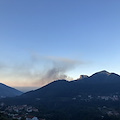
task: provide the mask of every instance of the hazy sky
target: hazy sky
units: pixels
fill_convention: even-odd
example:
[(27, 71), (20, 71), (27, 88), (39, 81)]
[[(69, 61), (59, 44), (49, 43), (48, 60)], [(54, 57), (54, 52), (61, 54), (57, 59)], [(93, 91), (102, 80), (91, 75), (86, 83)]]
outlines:
[(41, 86), (56, 79), (60, 79), (64, 78), (69, 80), (78, 78), (80, 74), (85, 74), (90, 75), (97, 71), (106, 70), (110, 72), (114, 72), (120, 75), (120, 9), (120, 0), (0, 0), (0, 82), (12, 86)]

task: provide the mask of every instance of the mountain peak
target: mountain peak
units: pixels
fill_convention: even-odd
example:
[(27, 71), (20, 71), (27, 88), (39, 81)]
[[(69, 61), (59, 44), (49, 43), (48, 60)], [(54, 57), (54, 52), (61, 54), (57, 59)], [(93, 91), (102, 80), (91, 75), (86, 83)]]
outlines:
[(109, 71), (103, 70), (99, 72), (98, 72), (92, 75), (99, 74), (106, 75), (110, 75), (112, 73), (107, 72)]
[(105, 70), (101, 70), (103, 71), (100, 71), (100, 73), (109, 73), (109, 72)]
[(92, 84), (92, 82), (95, 83), (110, 83), (108, 84), (113, 83), (120, 83), (120, 76), (114, 73), (112, 73), (108, 72), (104, 70), (99, 72), (98, 72), (89, 77), (91, 79), (89, 79)]

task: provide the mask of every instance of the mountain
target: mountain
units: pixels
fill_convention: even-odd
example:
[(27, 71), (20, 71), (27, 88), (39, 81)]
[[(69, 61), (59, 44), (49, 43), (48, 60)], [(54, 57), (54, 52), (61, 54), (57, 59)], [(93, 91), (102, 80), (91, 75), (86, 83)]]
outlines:
[(110, 73), (106, 71), (100, 71), (90, 76), (82, 75), (83, 76), (79, 78), (81, 79), (73, 80), (74, 81), (59, 80), (52, 82), (49, 84), (36, 90), (25, 93), (18, 97), (17, 97), (14, 99), (8, 100), (11, 102), (9, 103), (24, 104), (34, 104), (38, 105), (43, 104), (57, 103), (62, 101), (69, 101), (73, 99), (75, 97), (80, 95), (84, 96), (91, 95), (108, 95), (116, 93), (120, 93), (120, 76), (114, 73)]
[(4, 84), (0, 83), (0, 98), (9, 97), (13, 97), (18, 96), (22, 94), (23, 93), (15, 89)]
[(79, 79), (71, 81), (63, 80), (57, 80), (46, 85), (36, 90), (30, 91), (23, 94), (19, 96), (2, 99), (0, 99), (0, 103), (3, 102), (8, 105), (15, 105), (17, 106), (22, 105), (26, 105), (35, 107), (39, 109), (38, 115), (39, 115), (46, 119), (47, 120), (81, 120), (79, 119), (86, 120), (118, 120), (120, 117), (120, 76), (114, 73), (110, 73), (104, 70), (96, 73), (90, 76), (85, 75), (81, 75)]
[(105, 71), (101, 71), (96, 73), (91, 76), (90, 76), (88, 80), (90, 81), (88, 82), (97, 83), (109, 83), (107, 84), (112, 83), (114, 84), (115, 82), (115, 84), (118, 83), (120, 83), (120, 76), (114, 73), (110, 73), (104, 70)]

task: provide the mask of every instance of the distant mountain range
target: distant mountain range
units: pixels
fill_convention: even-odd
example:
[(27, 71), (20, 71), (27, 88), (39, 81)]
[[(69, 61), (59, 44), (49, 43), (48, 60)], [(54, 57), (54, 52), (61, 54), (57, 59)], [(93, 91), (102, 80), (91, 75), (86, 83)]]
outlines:
[(4, 84), (0, 83), (0, 98), (13, 97), (18, 96), (22, 94), (22, 92), (15, 89)]
[(18, 97), (15, 97), (15, 98), (8, 101), (9, 100), (5, 101), (9, 103), (23, 104), (35, 104), (37, 105), (51, 103), (56, 103), (65, 101), (69, 101), (76, 97), (76, 96), (93, 95), (105, 95), (109, 94), (120, 93), (120, 76), (114, 73), (110, 73), (106, 71), (101, 71), (89, 76), (85, 75), (81, 75), (79, 79), (71, 81), (63, 80), (57, 80), (47, 85), (36, 90), (25, 93)]

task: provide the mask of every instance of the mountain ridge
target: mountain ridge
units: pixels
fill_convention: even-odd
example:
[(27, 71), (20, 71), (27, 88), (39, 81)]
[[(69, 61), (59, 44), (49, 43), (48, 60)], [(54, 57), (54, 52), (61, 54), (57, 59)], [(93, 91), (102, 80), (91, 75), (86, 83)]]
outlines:
[[(119, 75), (114, 73), (110, 73), (106, 71), (100, 71), (88, 77), (82, 78), (84, 79), (79, 79), (71, 81), (63, 80), (65, 79), (59, 80), (57, 80), (50, 83), (38, 89), (31, 91), (25, 93), (20, 96), (16, 97), (15, 99), (11, 99), (11, 102), (9, 103), (24, 104), (36, 104), (38, 105), (43, 103), (45, 104), (49, 102), (49, 103), (53, 103), (53, 100), (55, 103), (61, 100), (70, 100), (76, 96), (83, 95), (83, 96), (88, 94), (97, 95), (103, 95), (116, 93), (120, 93), (120, 77)], [(5, 102), (8, 103), (8, 102), (9, 101)]]
[(18, 96), (22, 94), (22, 92), (16, 89), (6, 85), (2, 83), (0, 83), (0, 98), (9, 97), (13, 97)]

